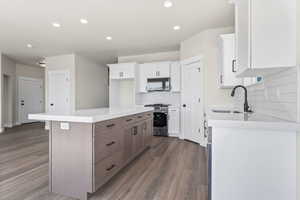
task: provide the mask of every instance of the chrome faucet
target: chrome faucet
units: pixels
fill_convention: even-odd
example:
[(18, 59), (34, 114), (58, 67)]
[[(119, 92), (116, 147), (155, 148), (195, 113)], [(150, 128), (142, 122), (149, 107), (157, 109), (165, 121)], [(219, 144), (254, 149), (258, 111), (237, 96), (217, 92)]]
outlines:
[(244, 101), (244, 112), (247, 113), (252, 112), (250, 109), (249, 104), (248, 106), (248, 101), (247, 96), (248, 98), (247, 88), (245, 86), (241, 85), (238, 85), (234, 87), (231, 93), (231, 95), (233, 98), (235, 94), (235, 90), (238, 88), (243, 88), (244, 90), (244, 98), (245, 96)]

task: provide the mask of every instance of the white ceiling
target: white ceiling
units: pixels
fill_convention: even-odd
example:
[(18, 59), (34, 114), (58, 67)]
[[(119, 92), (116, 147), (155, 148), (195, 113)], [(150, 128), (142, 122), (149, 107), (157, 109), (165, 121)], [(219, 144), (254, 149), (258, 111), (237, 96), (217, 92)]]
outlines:
[[(27, 64), (35, 63), (43, 57), (76, 52), (92, 58), (102, 63), (106, 63), (113, 62), (118, 55), (125, 55), (156, 52), (161, 51), (178, 50), (181, 41), (205, 29), (233, 25), (234, 17), (233, 6), (228, 3), (228, 0), (173, 0), (174, 6), (168, 9), (163, 6), (163, 0), (0, 0), (0, 51), (18, 61)], [(83, 26), (79, 21), (81, 17), (88, 19), (89, 23)], [(63, 26), (60, 28), (54, 28), (51, 22), (58, 22)], [(173, 30), (174, 25), (180, 25), (182, 28), (178, 32)], [(105, 39), (108, 36), (112, 36), (113, 40), (109, 41)], [(26, 48), (28, 43), (33, 45), (32, 49)]]

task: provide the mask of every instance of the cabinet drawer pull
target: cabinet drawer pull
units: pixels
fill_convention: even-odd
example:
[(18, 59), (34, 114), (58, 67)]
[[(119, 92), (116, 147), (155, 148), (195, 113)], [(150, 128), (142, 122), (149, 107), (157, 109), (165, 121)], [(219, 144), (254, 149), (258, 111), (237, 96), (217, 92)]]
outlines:
[(106, 171), (108, 171), (112, 170), (115, 166), (114, 163), (112, 166), (106, 169)]
[(144, 116), (138, 116), (138, 118), (142, 118)]
[(126, 122), (128, 122), (132, 121), (132, 119), (127, 119)]
[(116, 125), (114, 124), (110, 124), (105, 127), (109, 128), (114, 127)]
[(110, 146), (116, 143), (113, 141), (107, 144), (106, 145), (106, 146)]

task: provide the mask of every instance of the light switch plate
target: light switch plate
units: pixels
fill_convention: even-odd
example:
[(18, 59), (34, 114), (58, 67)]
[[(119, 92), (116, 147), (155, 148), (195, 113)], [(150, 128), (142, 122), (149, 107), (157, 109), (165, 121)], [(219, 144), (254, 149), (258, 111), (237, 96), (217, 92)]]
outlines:
[(70, 127), (69, 123), (60, 123), (60, 129), (65, 130), (69, 130), (70, 128)]

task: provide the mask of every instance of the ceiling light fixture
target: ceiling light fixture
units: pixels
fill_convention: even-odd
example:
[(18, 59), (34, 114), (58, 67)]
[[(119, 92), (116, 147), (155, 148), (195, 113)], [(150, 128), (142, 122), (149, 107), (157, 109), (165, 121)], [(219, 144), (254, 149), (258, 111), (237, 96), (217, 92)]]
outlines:
[(79, 20), (81, 21), (80, 22), (83, 24), (88, 24), (88, 20), (83, 18)]
[(27, 44), (27, 45), (28, 48), (32, 48), (33, 47), (32, 44)]
[(166, 0), (164, 3), (164, 7), (169, 8), (173, 6), (173, 2), (169, 0)]
[(58, 28), (62, 26), (58, 23), (56, 22), (55, 22), (51, 24), (54, 26), (52, 27)]
[(173, 28), (176, 32), (176, 30), (180, 30), (181, 28), (181, 27), (177, 25), (178, 26), (174, 26)]
[(111, 36), (107, 36), (106, 39), (108, 40), (112, 40), (112, 37)]

